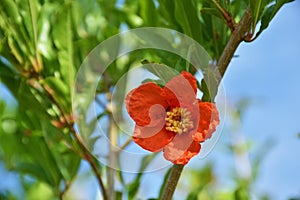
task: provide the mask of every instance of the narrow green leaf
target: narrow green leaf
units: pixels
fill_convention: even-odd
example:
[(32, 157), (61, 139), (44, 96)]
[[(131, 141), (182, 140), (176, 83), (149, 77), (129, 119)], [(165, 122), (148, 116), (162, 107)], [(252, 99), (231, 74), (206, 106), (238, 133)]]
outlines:
[(193, 0), (189, 1), (175, 0), (175, 13), (174, 11), (176, 21), (179, 23), (184, 33), (193, 38), (199, 42), (203, 41), (202, 40), (201, 24), (199, 19), (198, 16), (198, 9)]
[(253, 23), (253, 27), (255, 27), (257, 23), (259, 18), (259, 14), (261, 9), (262, 4), (262, 0), (250, 0), (249, 3), (250, 3), (250, 7), (252, 12), (253, 17), (252, 19)]
[(157, 10), (158, 13), (160, 17), (160, 22), (162, 22), (166, 25), (164, 26), (171, 28), (175, 30), (181, 30), (180, 26), (175, 18), (175, 9), (174, 0), (160, 0), (156, 1), (159, 3)]
[(2, 10), (9, 14), (11, 17), (10, 21), (11, 20), (12, 20), (17, 23), (21, 23), (21, 18), (18, 11), (18, 8), (15, 2), (10, 0), (2, 0), (0, 5)]
[(159, 87), (164, 87), (165, 83), (165, 82), (159, 79), (152, 79), (149, 78), (145, 79), (141, 82), (144, 83), (151, 82), (156, 84), (157, 85), (161, 86)]
[(24, 60), (22, 52), (18, 45), (17, 45), (15, 40), (13, 39), (15, 38), (9, 37), (8, 38), (8, 44), (12, 53), (17, 61), (19, 62), (17, 63), (24, 64), (25, 61)]
[(0, 5), (0, 24), (4, 30), (8, 30), (7, 31), (6, 33), (10, 36), (14, 36), (13, 37), (18, 46), (22, 51), (23, 54), (27, 55), (27, 57), (28, 57), (33, 54), (34, 51), (32, 47), (32, 42), (28, 34), (28, 32), (26, 29), (26, 25), (22, 22), (24, 22), (24, 17), (19, 13), (21, 12), (17, 5), (14, 1), (4, 0), (3, 0)]
[(48, 146), (51, 150), (53, 157), (56, 162), (59, 169), (62, 175), (65, 180), (70, 181), (74, 178), (77, 173), (81, 160), (80, 156), (71, 151), (69, 147), (66, 146), (65, 142), (68, 142), (69, 145), (72, 145), (72, 139), (70, 135), (71, 134), (66, 134), (64, 133), (60, 130), (52, 126), (49, 122), (45, 121), (42, 122), (42, 127), (45, 138), (45, 140)]
[(37, 24), (37, 6), (38, 8), (37, 1), (35, 0), (28, 0), (29, 7), (30, 11), (30, 15), (32, 27), (33, 37), (34, 41), (34, 45), (37, 51), (37, 46), (38, 40), (37, 42), (38, 37)]
[(202, 14), (209, 14), (217, 17), (218, 18), (223, 20), (224, 18), (222, 14), (218, 9), (214, 8), (202, 8), (201, 11)]
[(295, 0), (277, 0), (275, 4), (274, 4), (269, 7), (267, 7), (263, 14), (261, 19), (261, 23), (259, 31), (257, 33), (254, 38), (255, 40), (269, 25), (269, 24), (280, 9), (284, 4), (294, 1)]
[(6, 104), (0, 99), (0, 120), (2, 116), (3, 115), (6, 108)]
[(122, 196), (123, 195), (121, 191), (116, 191), (115, 194), (115, 200), (122, 200), (123, 199)]
[(46, 89), (50, 89), (49, 91), (54, 98), (56, 102), (60, 105), (65, 112), (69, 113), (71, 108), (70, 107), (70, 91), (66, 84), (59, 78), (58, 78), (51, 76), (49, 77), (48, 77), (42, 81), (42, 84), (46, 86)]
[(232, 1), (231, 1), (230, 5), (231, 15), (234, 16), (235, 19), (240, 20), (241, 17), (246, 9), (248, 5), (249, 0), (234, 0)]
[(202, 100), (202, 101), (206, 102), (210, 102), (211, 100), (210, 93), (207, 85), (204, 79), (202, 79), (201, 84), (199, 87), (200, 91), (203, 93)]
[(53, 38), (55, 46), (58, 48), (58, 58), (60, 65), (60, 71), (65, 83), (66, 83), (69, 90), (71, 91), (73, 86), (75, 75), (75, 70), (73, 60), (73, 43), (72, 41), (73, 37), (71, 23), (71, 16), (70, 7), (64, 6), (62, 6), (58, 12), (56, 14), (52, 25), (53, 25), (54, 29), (53, 30)]
[(45, 142), (44, 138), (40, 136), (33, 136), (38, 134), (33, 134), (32, 136), (24, 138), (20, 144), (24, 150), (24, 152), (21, 152), (23, 156), (27, 154), (33, 162), (25, 162), (19, 161), (19, 163), (16, 167), (16, 169), (24, 172), (25, 173), (29, 173), (38, 178), (46, 182), (54, 188), (58, 188), (61, 180), (62, 176), (58, 167), (50, 150)]
[(157, 21), (158, 17), (157, 10), (153, 1), (151, 0), (142, 0), (144, 1), (140, 1), (141, 11), (141, 15), (144, 20), (146, 26), (155, 26), (157, 25)]
[(180, 73), (163, 64), (152, 63), (148, 63), (150, 62), (144, 60), (144, 61), (141, 63), (145, 65), (143, 67), (156, 76), (161, 80), (156, 80), (156, 82), (163, 85), (163, 86), (170, 81), (173, 77), (178, 75)]
[(17, 4), (19, 12), (22, 18), (22, 25), (24, 26), (29, 37), (33, 47), (36, 49), (37, 45), (37, 40), (38, 32), (37, 27), (38, 7), (38, 1), (34, 0), (27, 0), (25, 1), (17, 1)]

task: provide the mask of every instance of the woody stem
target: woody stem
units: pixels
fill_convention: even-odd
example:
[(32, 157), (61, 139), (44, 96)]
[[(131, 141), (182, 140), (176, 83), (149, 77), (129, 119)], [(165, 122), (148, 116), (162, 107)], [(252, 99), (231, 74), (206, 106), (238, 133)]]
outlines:
[(170, 173), (168, 181), (166, 183), (164, 190), (162, 194), (161, 200), (171, 200), (174, 193), (179, 179), (182, 171), (183, 171), (184, 165), (182, 165), (175, 164), (172, 168)]

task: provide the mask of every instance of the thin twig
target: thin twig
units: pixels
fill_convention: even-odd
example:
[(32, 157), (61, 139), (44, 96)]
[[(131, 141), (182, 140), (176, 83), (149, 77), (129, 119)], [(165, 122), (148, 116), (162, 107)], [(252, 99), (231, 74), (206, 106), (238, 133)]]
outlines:
[[(233, 32), (232, 33), (230, 38), (220, 58), (217, 63), (217, 67), (220, 74), (221, 79), (224, 75), (231, 60), (236, 50), (239, 45), (244, 39), (246, 35), (250, 28), (252, 20), (251, 10), (249, 6), (245, 12), (241, 20), (236, 27), (235, 31)], [(218, 80), (219, 85), (221, 80), (219, 80)]]
[(59, 197), (60, 200), (63, 200), (64, 196), (69, 189), (71, 185), (71, 182), (66, 182), (64, 189), (60, 192)]
[(132, 142), (132, 138), (129, 138), (123, 145), (119, 147), (118, 152), (118, 153), (123, 150)]
[(166, 184), (162, 194), (161, 200), (171, 200), (174, 193), (179, 179), (182, 171), (183, 171), (184, 165), (180, 165), (174, 164), (172, 168), (170, 173), (169, 178)]
[(231, 17), (230, 13), (223, 8), (216, 0), (212, 0), (212, 1), (220, 12), (221, 12), (222, 15), (225, 20), (227, 26), (230, 28), (230, 29), (232, 33), (235, 29), (235, 25), (236, 25), (233, 17)]
[[(109, 104), (111, 105), (107, 107), (107, 110), (109, 114), (109, 128), (110, 150), (108, 160), (109, 158), (109, 164), (107, 167), (107, 181), (109, 197), (109, 200), (115, 200), (115, 193), (114, 189), (115, 181), (115, 171), (114, 166), (118, 165), (117, 164), (117, 157), (118, 155), (116, 151), (117, 142), (117, 138), (118, 130), (113, 117), (113, 104)], [(108, 103), (109, 102), (111, 102), (112, 95), (109, 91), (106, 96), (107, 96)]]

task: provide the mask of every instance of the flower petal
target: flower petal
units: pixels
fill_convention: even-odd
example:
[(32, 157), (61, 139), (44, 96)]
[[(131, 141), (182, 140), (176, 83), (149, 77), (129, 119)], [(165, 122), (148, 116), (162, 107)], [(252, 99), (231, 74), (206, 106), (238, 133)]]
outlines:
[(218, 111), (216, 106), (214, 103), (206, 102), (201, 102), (199, 99), (198, 102), (200, 114), (198, 122), (198, 125), (197, 132), (195, 131), (193, 135), (193, 139), (198, 142), (203, 142), (207, 139), (211, 137), (213, 132), (215, 132), (216, 128), (219, 124), (220, 123)]
[(200, 152), (201, 146), (198, 142), (193, 141), (193, 140), (190, 133), (180, 135), (176, 135), (174, 139), (167, 145), (164, 148), (164, 158), (176, 164), (180, 164), (184, 165), (188, 163), (190, 159), (196, 155)]
[(194, 102), (196, 98), (197, 86), (195, 77), (191, 74), (187, 72), (183, 71), (180, 75), (176, 76), (169, 81), (164, 87), (162, 95), (172, 107), (183, 107), (183, 105), (190, 104)]
[(132, 119), (136, 122), (137, 125), (142, 126), (155, 126), (157, 120), (164, 120), (165, 111), (168, 105), (164, 98), (161, 96), (162, 88), (153, 83), (145, 83), (128, 93), (125, 99), (126, 107), (127, 110)]
[(159, 151), (173, 139), (175, 135), (174, 133), (166, 130), (164, 126), (162, 127), (164, 128), (160, 128), (160, 126), (154, 127), (144, 127), (136, 126), (135, 129), (133, 137), (134, 142), (136, 143), (144, 149), (152, 152), (156, 152)]

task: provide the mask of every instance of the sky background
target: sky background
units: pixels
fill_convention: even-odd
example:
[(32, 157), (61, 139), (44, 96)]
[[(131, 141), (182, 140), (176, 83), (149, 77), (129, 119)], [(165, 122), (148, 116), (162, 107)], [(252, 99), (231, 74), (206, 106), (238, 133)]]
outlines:
[[(300, 35), (300, 1), (296, 0), (295, 2), (285, 5), (274, 18), (267, 30), (262, 33), (258, 39), (251, 43), (245, 43), (241, 44), (236, 53), (237, 57), (232, 60), (223, 80), (228, 102), (233, 105), (238, 100), (244, 98), (249, 98), (250, 102), (249, 106), (245, 111), (242, 121), (237, 132), (246, 140), (251, 141), (254, 145), (254, 149), (264, 144), (269, 141), (274, 143), (273, 147), (268, 151), (262, 163), (259, 178), (256, 182), (253, 191), (256, 193), (266, 193), (272, 195), (272, 199), (277, 200), (286, 199), (300, 194), (300, 139), (296, 138), (300, 130)], [(223, 157), (224, 145), (231, 136), (230, 131), (223, 131), (217, 144), (214, 150), (204, 160), (193, 159), (188, 167), (198, 167), (211, 160), (215, 162), (215, 170), (220, 177), (222, 184), (230, 186), (227, 170), (232, 167), (233, 158)], [(160, 184), (161, 177), (165, 170), (147, 174), (141, 183), (148, 189), (144, 190), (140, 193), (149, 196), (154, 196)], [(20, 188), (16, 180), (16, 175), (12, 173), (8, 173), (0, 162), (0, 190), (7, 188)], [(77, 188), (93, 191), (94, 181), (92, 180), (88, 184), (80, 183), (76, 183)], [(0, 98), (8, 99), (8, 96), (1, 87)], [(225, 120), (230, 120), (230, 108)], [(95, 192), (92, 192), (90, 197), (95, 196)], [(265, 148), (269, 148), (266, 144)]]
[[(224, 84), (226, 91), (226, 95), (229, 101), (243, 97), (250, 98), (252, 101), (246, 111), (241, 127), (241, 133), (244, 134), (245, 138), (256, 143), (261, 143), (267, 141), (274, 141), (275, 143), (268, 153), (263, 161), (259, 178), (256, 189), (272, 194), (274, 199), (286, 199), (296, 194), (300, 195), (300, 140), (296, 137), (300, 130), (300, 36), (300, 0), (295, 2), (285, 5), (275, 17), (268, 28), (257, 40), (250, 44), (244, 43), (239, 47), (236, 53), (239, 57), (233, 59), (224, 78)], [(227, 132), (221, 135), (220, 143), (226, 138)], [(216, 152), (213, 152), (212, 157)]]

